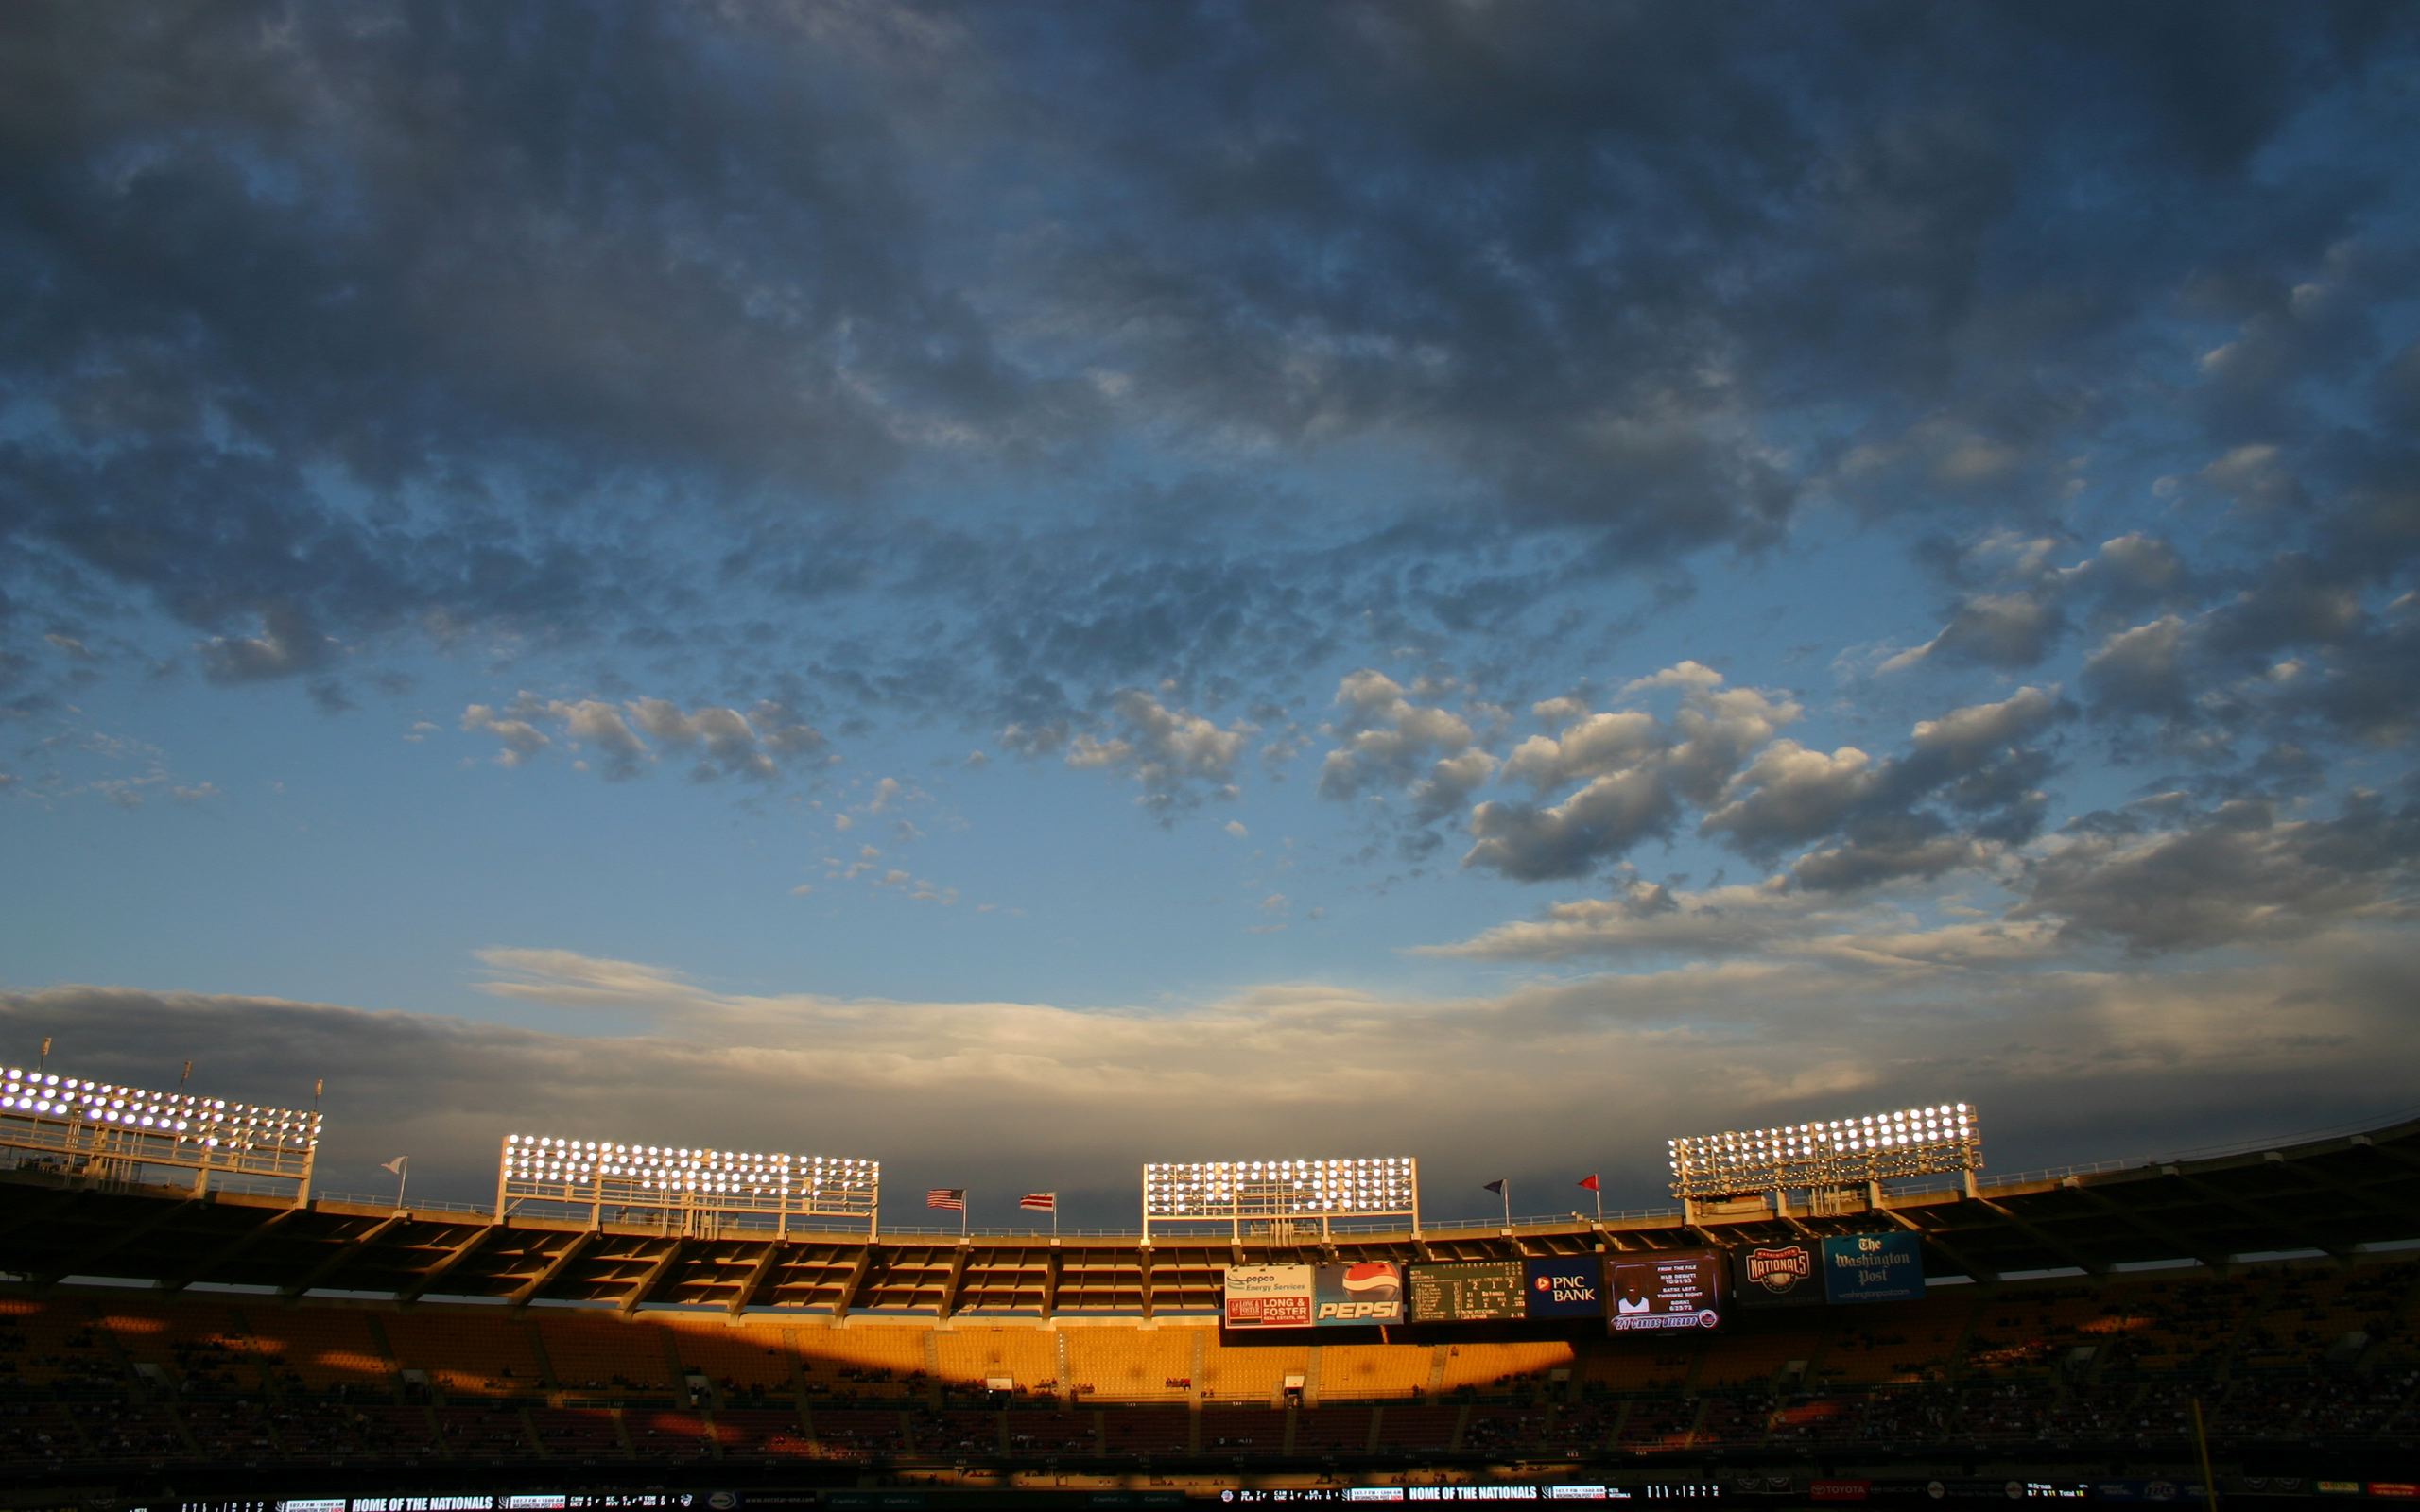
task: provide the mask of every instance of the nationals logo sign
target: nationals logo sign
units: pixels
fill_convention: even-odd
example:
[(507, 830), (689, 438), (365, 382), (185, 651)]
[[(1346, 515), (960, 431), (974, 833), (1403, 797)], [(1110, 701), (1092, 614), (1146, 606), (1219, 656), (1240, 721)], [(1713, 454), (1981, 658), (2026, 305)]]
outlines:
[(1738, 1300), (1750, 1305), (1821, 1302), (1823, 1296), (1816, 1248), (1806, 1244), (1753, 1246), (1734, 1253)]

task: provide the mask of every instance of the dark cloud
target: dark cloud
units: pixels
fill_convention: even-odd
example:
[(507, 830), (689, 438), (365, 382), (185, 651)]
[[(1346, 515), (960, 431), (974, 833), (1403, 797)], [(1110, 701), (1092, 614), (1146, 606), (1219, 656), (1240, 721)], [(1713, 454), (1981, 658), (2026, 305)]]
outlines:
[(2056, 845), (2034, 866), (2030, 893), (2015, 916), (2057, 919), (2064, 934), (2079, 938), (2114, 940), (2141, 953), (2199, 949), (2307, 935), (2354, 919), (2409, 920), (2420, 877), (2420, 805), (2357, 792), (2334, 819), (2287, 818), (2266, 800), (2238, 800), (2148, 833), (2081, 829)]

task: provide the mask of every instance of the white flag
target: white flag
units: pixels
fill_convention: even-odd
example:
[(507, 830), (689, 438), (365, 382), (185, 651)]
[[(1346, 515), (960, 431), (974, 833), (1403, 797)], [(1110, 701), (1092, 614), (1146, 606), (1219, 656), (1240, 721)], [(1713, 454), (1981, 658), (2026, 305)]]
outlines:
[(382, 1168), (391, 1173), (400, 1175), (404, 1173), (407, 1160), (407, 1156), (400, 1156), (383, 1164)]

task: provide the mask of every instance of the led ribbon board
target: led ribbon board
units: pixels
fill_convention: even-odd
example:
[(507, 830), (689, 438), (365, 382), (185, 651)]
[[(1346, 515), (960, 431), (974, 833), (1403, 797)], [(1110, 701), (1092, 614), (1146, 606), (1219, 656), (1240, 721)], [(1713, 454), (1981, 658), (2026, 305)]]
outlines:
[(97, 1161), (183, 1168), (201, 1172), (266, 1176), (307, 1184), (321, 1127), (320, 1114), (183, 1092), (164, 1092), (90, 1079), (12, 1068), (0, 1072), (0, 1146), (47, 1154), (78, 1175)]
[(1143, 1168), (1143, 1222), (1147, 1240), (1154, 1223), (1226, 1223), (1239, 1236), (1244, 1222), (1316, 1222), (1323, 1234), (1332, 1219), (1404, 1215), (1417, 1228), (1417, 1163), (1410, 1156), (1148, 1163)]
[(1673, 1195), (1685, 1199), (1723, 1197), (1793, 1189), (1837, 1187), (1941, 1172), (1969, 1172), (1982, 1169), (1979, 1133), (1972, 1108), (1957, 1103), (1754, 1130), (1668, 1140)]
[(862, 1159), (644, 1145), (515, 1134), (505, 1136), (500, 1160), (498, 1212), (518, 1202), (587, 1208), (595, 1221), (614, 1217), (681, 1214), (685, 1228), (692, 1216), (770, 1217), (777, 1231), (786, 1232), (790, 1219), (808, 1215), (863, 1220), (872, 1233), (879, 1204), (880, 1162)]

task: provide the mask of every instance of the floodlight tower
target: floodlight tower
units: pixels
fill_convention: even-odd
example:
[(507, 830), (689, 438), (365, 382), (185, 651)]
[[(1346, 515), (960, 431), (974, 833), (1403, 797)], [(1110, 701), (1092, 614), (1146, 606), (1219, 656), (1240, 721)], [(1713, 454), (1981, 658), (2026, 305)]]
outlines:
[(1273, 1237), (1290, 1237), (1294, 1226), (1316, 1222), (1322, 1240), (1330, 1238), (1332, 1221), (1338, 1218), (1396, 1216), (1408, 1217), (1415, 1238), (1419, 1232), (1416, 1159), (1408, 1157), (1151, 1162), (1143, 1167), (1143, 1243), (1150, 1245), (1153, 1224), (1227, 1224), (1232, 1241), (1240, 1242), (1246, 1221), (1269, 1222)]
[(861, 1159), (669, 1147), (512, 1134), (501, 1140), (495, 1214), (499, 1221), (515, 1206), (531, 1203), (558, 1209), (583, 1210), (592, 1228), (601, 1228), (608, 1207), (619, 1216), (634, 1211), (651, 1215), (669, 1227), (677, 1221), (683, 1235), (717, 1229), (724, 1218), (761, 1223), (769, 1215), (776, 1235), (786, 1237), (793, 1217), (821, 1216), (865, 1221), (869, 1239), (875, 1237), (879, 1204), (880, 1162)]
[(56, 1074), (39, 1068), (0, 1070), (0, 1147), (27, 1153), (32, 1163), (77, 1178), (133, 1180), (147, 1167), (190, 1172), (195, 1194), (206, 1193), (214, 1176), (263, 1177), (295, 1183), (295, 1207), (307, 1206), (322, 1119), (317, 1110), (303, 1111), (175, 1091), (165, 1092)]
[(1862, 1186), (1868, 1205), (1879, 1206), (1884, 1179), (1945, 1172), (1962, 1173), (1968, 1195), (1977, 1194), (1975, 1173), (1984, 1167), (1976, 1111), (1966, 1103), (1954, 1103), (1759, 1129), (1668, 1140), (1672, 1192), (1693, 1222), (1701, 1200), (1769, 1194), (1776, 1212), (1788, 1213), (1789, 1192), (1806, 1190), (1813, 1211), (1838, 1202), (1841, 1194)]

